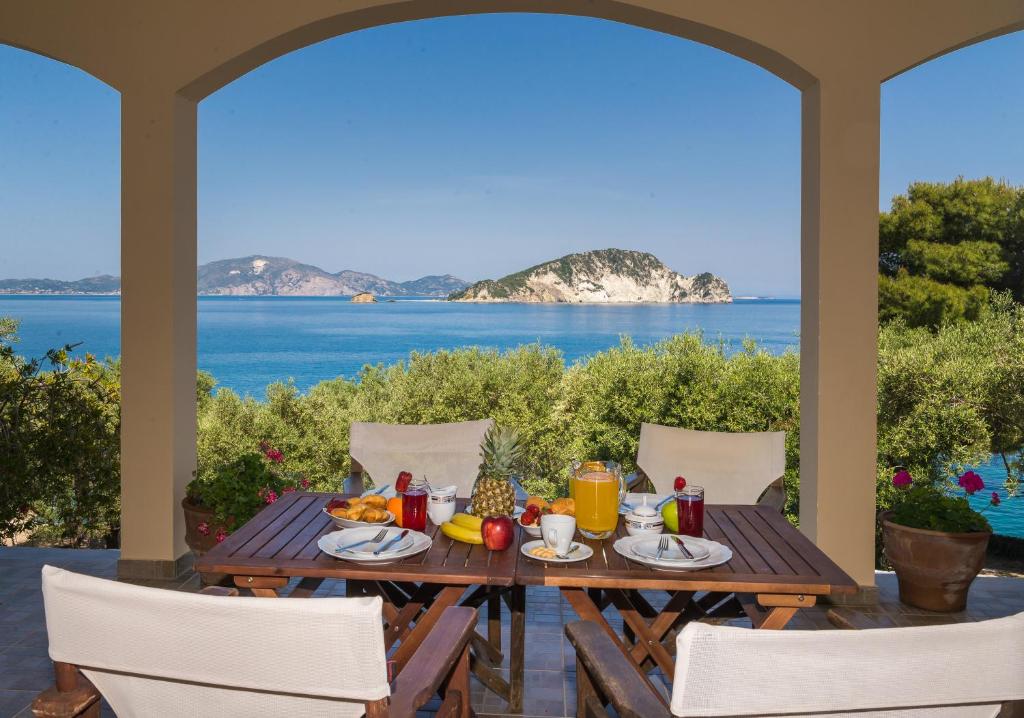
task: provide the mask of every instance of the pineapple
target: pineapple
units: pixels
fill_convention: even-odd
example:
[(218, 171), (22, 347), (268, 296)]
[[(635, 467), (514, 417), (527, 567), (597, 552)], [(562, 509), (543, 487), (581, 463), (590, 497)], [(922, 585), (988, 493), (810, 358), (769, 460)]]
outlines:
[(488, 430), (481, 446), (483, 460), (479, 468), (478, 477), (472, 492), (472, 514), (482, 518), (494, 516), (512, 516), (515, 506), (515, 489), (510, 480), (522, 458), (523, 450), (518, 433), (514, 429), (499, 428), (495, 425)]

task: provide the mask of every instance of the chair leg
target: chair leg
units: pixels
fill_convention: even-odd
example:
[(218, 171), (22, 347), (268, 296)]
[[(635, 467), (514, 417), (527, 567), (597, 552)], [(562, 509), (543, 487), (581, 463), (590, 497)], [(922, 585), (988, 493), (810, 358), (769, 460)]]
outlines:
[(32, 703), (33, 714), (38, 718), (100, 718), (100, 695), (96, 688), (79, 672), (77, 666), (68, 663), (54, 662), (55, 686), (39, 694)]

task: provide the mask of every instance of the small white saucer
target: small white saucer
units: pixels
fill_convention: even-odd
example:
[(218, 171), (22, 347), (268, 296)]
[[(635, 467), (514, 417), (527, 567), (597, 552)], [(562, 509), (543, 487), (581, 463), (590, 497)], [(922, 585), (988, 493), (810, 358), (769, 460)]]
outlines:
[(556, 557), (548, 558), (541, 558), (533, 555), (529, 552), (535, 548), (546, 545), (543, 540), (535, 540), (521, 544), (521, 552), (526, 556), (534, 560), (546, 563), (572, 563), (588, 559), (593, 556), (593, 550), (585, 544), (578, 542), (574, 542), (570, 545), (579, 547), (569, 555), (569, 557), (564, 559)]

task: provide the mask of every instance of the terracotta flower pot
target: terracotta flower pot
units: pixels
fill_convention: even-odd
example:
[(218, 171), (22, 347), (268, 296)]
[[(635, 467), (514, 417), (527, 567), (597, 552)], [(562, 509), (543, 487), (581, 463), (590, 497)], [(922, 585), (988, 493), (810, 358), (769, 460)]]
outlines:
[[(217, 544), (215, 533), (214, 516), (212, 509), (192, 503), (186, 496), (181, 503), (185, 520), (185, 541), (197, 559)], [(219, 584), (225, 576), (221, 574), (200, 574), (203, 585), (212, 585)], [(210, 529), (205, 535), (198, 530), (199, 525), (205, 522)]]
[(941, 612), (961, 611), (965, 608), (969, 587), (983, 566), (987, 547), (991, 532), (950, 533), (908, 527), (891, 522), (891, 511), (881, 514), (885, 555), (893, 566), (898, 580), (900, 601), (916, 607)]

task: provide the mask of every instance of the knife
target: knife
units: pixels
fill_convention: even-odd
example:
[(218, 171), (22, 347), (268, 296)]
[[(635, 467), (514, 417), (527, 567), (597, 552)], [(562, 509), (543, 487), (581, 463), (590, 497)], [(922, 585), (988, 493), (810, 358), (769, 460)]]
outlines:
[(408, 534), (410, 530), (405, 529), (377, 549), (373, 553), (374, 556), (378, 556), (389, 549), (393, 545), (398, 542)]
[(684, 543), (682, 539), (677, 536), (673, 535), (672, 538), (679, 546), (681, 551), (686, 558), (690, 560), (694, 560), (694, 555), (686, 548)]

